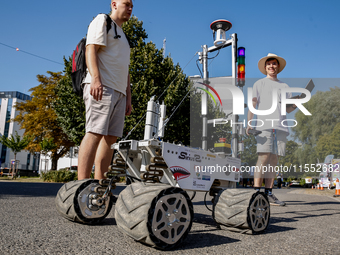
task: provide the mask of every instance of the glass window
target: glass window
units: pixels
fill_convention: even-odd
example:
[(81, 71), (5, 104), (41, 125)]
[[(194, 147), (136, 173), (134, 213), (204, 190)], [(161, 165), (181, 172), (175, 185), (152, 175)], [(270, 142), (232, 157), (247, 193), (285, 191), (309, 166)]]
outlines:
[[(9, 122), (11, 115), (12, 106), (13, 100), (11, 97), (9, 100), (8, 98), (8, 103), (6, 116), (6, 120), (4, 132), (3, 136), (8, 137), (9, 129)], [(7, 147), (3, 145), (2, 147), (1, 154), (1, 161), (2, 163), (6, 161)]]
[(29, 152), (27, 155), (27, 159), (26, 170), (30, 169), (29, 168), (31, 155)]

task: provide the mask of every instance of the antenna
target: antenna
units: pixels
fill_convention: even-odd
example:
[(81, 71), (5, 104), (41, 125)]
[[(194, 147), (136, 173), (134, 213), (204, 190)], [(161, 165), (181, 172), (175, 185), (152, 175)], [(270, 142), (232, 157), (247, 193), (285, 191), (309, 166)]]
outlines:
[(163, 43), (163, 58), (165, 58), (166, 44), (166, 38), (164, 38)]
[(213, 22), (212, 22), (210, 26), (210, 27), (213, 31), (213, 33), (214, 37), (216, 32), (217, 34), (214, 43), (215, 47), (223, 45), (227, 40), (226, 41), (226, 36), (225, 32), (229, 30), (232, 26), (232, 25), (229, 21), (225, 20), (217, 20)]

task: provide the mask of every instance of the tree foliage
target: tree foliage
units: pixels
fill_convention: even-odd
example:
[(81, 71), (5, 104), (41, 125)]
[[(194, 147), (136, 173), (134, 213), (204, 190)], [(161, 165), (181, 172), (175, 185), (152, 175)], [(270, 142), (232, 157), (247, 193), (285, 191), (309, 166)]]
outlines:
[(143, 27), (143, 21), (139, 21), (138, 18), (133, 15), (134, 16), (131, 16), (130, 20), (122, 25), (122, 27), (125, 33), (129, 38), (131, 45), (132, 48), (136, 48), (138, 46), (139, 42), (144, 42), (148, 37), (148, 36), (144, 28)]
[(24, 129), (26, 134), (35, 138), (28, 144), (28, 150), (35, 152), (41, 151), (40, 143), (46, 138), (53, 138), (56, 145), (51, 151), (52, 167), (53, 171), (57, 169), (57, 162), (59, 158), (64, 156), (74, 144), (74, 143), (69, 140), (67, 136), (60, 127), (57, 120), (57, 116), (52, 106), (52, 102), (56, 99), (55, 88), (62, 76), (60, 72), (57, 73), (48, 71), (49, 77), (42, 75), (37, 75), (38, 80), (40, 83), (39, 85), (30, 89), (32, 100), (28, 100), (24, 102), (18, 103), (15, 106), (19, 114), (13, 119), (21, 125), (21, 129)]
[(316, 147), (316, 151), (317, 157), (321, 160), (323, 160), (327, 155), (331, 155), (331, 154), (335, 156), (335, 158), (339, 158), (340, 156), (340, 123), (337, 123), (333, 130), (329, 135), (325, 134), (320, 137), (317, 143)]
[(298, 143), (294, 142), (296, 141), (289, 140), (286, 145), (286, 150), (285, 155), (284, 157), (280, 157), (279, 161), (279, 165), (290, 167), (291, 166), (297, 166), (300, 164), (299, 159), (296, 153), (299, 147)]
[(18, 133), (19, 132), (15, 131), (15, 136), (11, 135), (11, 137), (0, 136), (0, 143), (7, 147), (11, 149), (14, 154), (14, 159), (15, 165), (12, 177), (15, 176), (17, 167), (16, 162), (17, 164), (16, 159), (17, 153), (25, 149), (32, 139), (31, 137), (26, 135), (26, 136), (21, 137)]
[(54, 92), (57, 96), (55, 100), (52, 102), (53, 108), (56, 114), (58, 123), (61, 128), (63, 132), (67, 134), (69, 139), (77, 145), (80, 145), (82, 139), (85, 134), (85, 107), (83, 99), (73, 92), (72, 81), (71, 77), (72, 67), (72, 59), (70, 58), (67, 60), (64, 56), (64, 62), (65, 66), (64, 71), (64, 75), (60, 79), (57, 86), (55, 87)]
[(312, 116), (306, 116), (300, 111), (296, 113), (295, 117), (298, 124), (296, 127), (292, 128), (295, 138), (298, 138), (301, 142), (315, 146), (319, 138), (319, 137), (325, 134), (330, 134), (333, 130), (335, 126), (339, 121), (340, 115), (340, 107), (339, 103), (340, 93), (340, 87), (330, 88), (330, 91), (323, 92), (319, 91), (314, 95), (312, 96), (311, 100), (303, 105), (311, 112)]
[(46, 157), (47, 153), (56, 148), (57, 145), (52, 141), (55, 139), (51, 138), (44, 138), (40, 143), (41, 152), (43, 153)]
[(15, 131), (15, 136), (11, 135), (11, 137), (0, 136), (0, 143), (4, 145), (12, 150), (15, 156), (15, 161), (16, 159), (16, 157), (17, 153), (18, 153), (26, 148), (32, 139), (31, 138), (31, 137), (26, 135), (26, 136), (21, 137), (18, 133), (19, 132)]
[[(129, 21), (124, 24), (123, 28), (135, 47), (131, 49), (130, 62), (130, 70), (133, 111), (131, 115), (127, 117), (125, 121), (124, 136), (137, 124), (137, 122), (145, 116), (147, 103), (153, 95), (160, 103), (164, 101), (167, 106), (167, 116), (171, 115), (173, 111), (190, 89), (189, 84), (189, 80), (185, 75), (179, 65), (175, 65), (170, 57), (163, 58), (163, 51), (156, 48), (155, 44), (151, 42), (146, 42), (147, 36), (146, 32), (142, 27), (143, 23), (133, 16)], [(189, 144), (190, 137), (189, 133), (190, 123), (190, 115), (189, 111), (190, 99), (188, 96), (173, 115), (167, 126), (164, 139), (174, 141), (180, 141), (185, 144)], [(144, 130), (145, 118), (132, 133), (129, 139), (133, 139), (140, 140), (144, 138)]]
[(242, 153), (242, 162), (244, 162), (248, 163), (249, 166), (255, 166), (257, 162), (258, 157), (257, 152), (257, 144), (256, 139), (254, 135), (248, 135), (250, 136), (244, 135), (242, 141), (243, 139), (244, 150)]
[[(315, 163), (318, 156), (323, 158), (327, 153), (322, 151), (324, 149), (328, 150), (329, 154), (334, 154), (325, 147), (332, 148), (326, 144), (330, 141), (329, 139), (332, 135), (332, 133), (339, 121), (340, 115), (340, 104), (339, 106), (340, 91), (340, 87), (330, 88), (330, 91), (322, 92), (318, 91), (315, 95), (312, 96), (311, 100), (303, 105), (311, 112), (312, 116), (306, 116), (300, 111), (296, 113), (295, 118), (298, 123), (296, 127), (292, 128), (295, 138), (302, 142), (303, 146), (296, 151), (300, 159), (300, 164), (307, 164)], [(340, 141), (338, 144), (336, 140), (334, 140), (332, 149), (334, 149), (337, 143), (340, 147)], [(319, 144), (318, 149), (317, 148), (318, 142)], [(319, 139), (323, 140), (319, 142)]]

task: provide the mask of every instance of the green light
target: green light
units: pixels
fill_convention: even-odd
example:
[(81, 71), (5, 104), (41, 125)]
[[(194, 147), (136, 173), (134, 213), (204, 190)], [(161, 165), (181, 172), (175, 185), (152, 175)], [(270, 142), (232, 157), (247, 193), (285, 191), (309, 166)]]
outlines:
[(238, 64), (241, 65), (239, 64), (245, 65), (245, 57), (244, 56), (240, 57), (240, 55), (237, 59)]

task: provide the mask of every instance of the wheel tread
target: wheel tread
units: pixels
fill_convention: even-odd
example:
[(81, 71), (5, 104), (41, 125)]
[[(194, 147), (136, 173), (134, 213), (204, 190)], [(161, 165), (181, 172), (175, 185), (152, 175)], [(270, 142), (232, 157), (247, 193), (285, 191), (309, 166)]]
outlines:
[[(124, 233), (131, 237), (135, 240), (160, 249), (167, 249), (158, 242), (155, 243), (151, 236), (148, 226), (150, 209), (154, 199), (160, 195), (165, 189), (168, 193), (175, 192), (179, 188), (174, 188), (167, 184), (141, 183), (133, 183), (125, 188), (120, 194), (116, 203), (115, 210), (115, 216), (118, 228)], [(191, 203), (189, 197), (188, 199)]]
[(241, 191), (238, 189), (231, 189), (229, 190), (225, 190), (220, 192), (215, 201), (213, 208), (213, 217), (217, 225), (228, 230), (233, 231), (250, 234), (255, 232), (252, 229), (251, 223), (249, 221), (248, 211), (251, 203), (255, 198), (258, 194), (258, 192), (245, 190), (246, 191)]
[(57, 210), (61, 216), (71, 221), (80, 223), (89, 224), (95, 224), (103, 220), (107, 215), (111, 209), (112, 205), (112, 200), (110, 200), (108, 209), (106, 215), (100, 218), (92, 219), (81, 218), (76, 211), (75, 204), (75, 197), (77, 193), (81, 186), (87, 182), (89, 182), (89, 184), (95, 180), (85, 179), (83, 180), (78, 180), (69, 182), (65, 184), (60, 188), (56, 197), (55, 202)]

